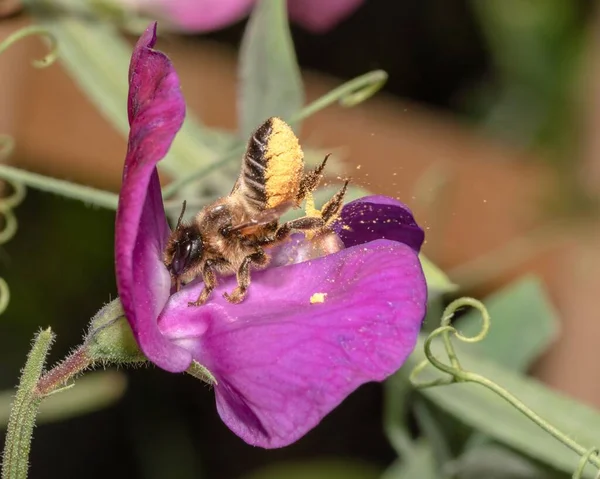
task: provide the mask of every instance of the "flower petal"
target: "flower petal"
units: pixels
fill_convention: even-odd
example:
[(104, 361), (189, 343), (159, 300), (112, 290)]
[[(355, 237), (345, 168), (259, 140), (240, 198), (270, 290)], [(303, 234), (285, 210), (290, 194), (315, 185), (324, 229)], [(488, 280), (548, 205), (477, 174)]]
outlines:
[(364, 0), (288, 0), (288, 11), (290, 16), (293, 20), (314, 33), (321, 33), (331, 29), (346, 18), (362, 4)]
[(170, 290), (170, 277), (160, 258), (169, 230), (164, 211), (156, 165), (166, 154), (176, 133), (181, 127), (185, 114), (185, 105), (180, 90), (179, 81), (171, 63), (165, 55), (152, 49), (156, 39), (156, 22), (147, 28), (134, 48), (129, 73), (130, 87), (128, 101), (130, 132), (115, 227), (115, 259), (117, 286), (123, 308), (137, 341), (145, 355), (153, 362), (166, 370), (177, 372), (185, 370), (191, 362), (191, 354), (162, 336), (158, 328), (156, 319), (167, 301)]
[(378, 239), (387, 239), (405, 243), (418, 253), (424, 241), (424, 232), (417, 224), (409, 208), (402, 203), (390, 197), (373, 195), (361, 198), (349, 203), (344, 206), (340, 216), (340, 220), (334, 224), (334, 229), (342, 240), (346, 247), (362, 244)]
[(142, 12), (158, 16), (162, 18), (181, 30), (192, 32), (206, 32), (221, 29), (245, 17), (250, 11), (255, 0), (124, 0), (131, 6)]
[[(200, 308), (189, 308), (186, 303), (196, 297), (201, 286), (186, 288), (171, 298), (159, 321), (161, 331), (172, 340), (193, 351), (193, 357), (213, 373), (219, 383), (215, 387), (218, 411), (226, 425), (248, 443), (269, 448), (282, 447), (295, 441), (316, 425), (351, 392), (365, 382), (383, 380), (399, 368), (414, 348), (426, 307), (426, 284), (417, 254), (408, 246), (393, 241), (379, 240), (366, 245), (352, 247), (335, 254), (298, 264), (255, 272), (248, 296), (242, 304), (230, 305), (220, 295), (235, 286), (235, 277), (224, 281), (214, 292), (211, 302)], [(310, 304), (313, 293), (325, 293), (324, 301)]]

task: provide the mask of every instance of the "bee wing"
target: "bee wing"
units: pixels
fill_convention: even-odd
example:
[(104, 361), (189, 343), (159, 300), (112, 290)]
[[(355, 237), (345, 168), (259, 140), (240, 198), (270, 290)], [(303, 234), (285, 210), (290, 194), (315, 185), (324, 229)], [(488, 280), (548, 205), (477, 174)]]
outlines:
[(268, 208), (260, 212), (247, 221), (234, 226), (228, 231), (241, 233), (243, 235), (250, 235), (254, 233), (263, 226), (268, 224), (276, 220), (289, 210), (295, 206), (294, 202), (289, 201), (272, 208)]

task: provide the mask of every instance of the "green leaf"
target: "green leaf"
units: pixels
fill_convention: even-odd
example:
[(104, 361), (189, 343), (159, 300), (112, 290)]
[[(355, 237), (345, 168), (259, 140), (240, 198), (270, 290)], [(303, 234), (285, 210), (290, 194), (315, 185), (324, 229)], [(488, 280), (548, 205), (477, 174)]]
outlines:
[(322, 460), (317, 460), (297, 462), (287, 462), (280, 464), (276, 464), (269, 466), (245, 476), (241, 479), (350, 479), (379, 479), (381, 472), (379, 469), (366, 463), (350, 459), (341, 460), (333, 459), (324, 459)]
[(410, 396), (414, 388), (409, 380), (410, 369), (404, 366), (391, 378), (384, 383), (384, 418), (383, 416), (384, 427), (387, 437), (395, 451), (403, 458), (410, 457), (414, 452), (415, 443), (414, 445), (407, 422)]
[[(126, 107), (128, 90), (128, 71), (132, 48), (120, 35), (116, 26), (105, 22), (93, 21), (83, 21), (81, 16), (57, 15), (51, 14), (53, 6), (48, 0), (40, 0), (32, 5), (30, 10), (37, 23), (48, 29), (58, 42), (60, 50), (60, 60), (73, 78), (108, 121), (126, 137), (129, 131)], [(160, 164), (160, 168), (165, 171), (173, 178), (178, 178), (213, 162), (231, 147), (231, 138), (202, 126), (189, 109), (184, 124), (165, 159)], [(226, 182), (228, 187), (232, 180), (222, 171), (216, 171), (210, 181), (220, 184)], [(93, 16), (92, 0), (81, 1), (80, 8), (88, 11)]]
[(286, 2), (282, 0), (259, 0), (250, 17), (241, 45), (239, 76), (241, 80), (238, 95), (238, 111), (240, 134), (242, 138), (247, 139), (257, 127), (269, 117), (274, 116), (289, 118), (300, 110), (304, 102), (304, 96), (300, 72), (296, 59), (288, 22)]
[(422, 267), (425, 275), (428, 289), (428, 301), (431, 301), (444, 294), (453, 292), (457, 290), (458, 286), (451, 282), (447, 275), (439, 268), (421, 253), (419, 257), (420, 258)]
[(446, 468), (451, 475), (463, 479), (553, 479), (565, 478), (565, 476), (557, 471), (544, 468), (529, 458), (521, 455), (510, 449), (498, 444), (482, 444), (477, 447), (470, 449), (458, 459), (449, 464)]
[[(470, 383), (460, 383), (447, 386), (422, 389), (421, 393), (443, 410), (459, 419), (466, 424), (486, 434), (490, 437), (540, 461), (570, 474), (576, 468), (579, 456), (518, 411), (506, 401), (481, 385)], [(600, 414), (594, 410), (546, 387), (540, 382), (509, 370), (486, 358), (472, 353), (463, 344), (455, 344), (456, 351), (464, 368), (487, 377), (509, 391), (548, 422), (576, 440), (586, 448), (600, 444)], [(411, 356), (407, 364), (414, 367), (425, 358), (423, 350), (424, 337), (420, 337), (416, 351)], [(426, 380), (440, 376), (430, 367), (422, 372), (421, 379)], [(440, 358), (442, 354), (440, 345), (436, 344), (433, 349)], [(585, 477), (593, 477), (590, 466)]]
[(398, 459), (389, 467), (381, 477), (381, 479), (439, 479), (445, 476), (441, 476), (435, 465), (436, 463), (433, 452), (428, 442), (424, 440), (420, 440), (415, 446), (413, 451), (410, 455), (404, 456), (402, 460)]
[[(482, 341), (471, 346), (471, 352), (480, 354), (499, 363), (507, 368), (524, 372), (546, 349), (558, 335), (559, 320), (556, 312), (545, 292), (541, 281), (536, 277), (528, 276), (513, 283), (488, 298), (484, 302), (492, 318), (492, 324), (488, 336)], [(481, 322), (478, 312), (471, 310), (456, 321), (456, 327), (467, 336), (475, 336), (479, 331)]]

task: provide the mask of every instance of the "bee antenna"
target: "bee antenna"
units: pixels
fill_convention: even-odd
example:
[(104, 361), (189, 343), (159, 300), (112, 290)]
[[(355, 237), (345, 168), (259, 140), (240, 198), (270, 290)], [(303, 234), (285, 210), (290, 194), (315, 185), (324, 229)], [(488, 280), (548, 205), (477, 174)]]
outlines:
[(179, 217), (177, 222), (176, 229), (179, 229), (180, 226), (185, 212), (186, 206), (186, 201), (184, 200), (182, 205), (182, 209)]

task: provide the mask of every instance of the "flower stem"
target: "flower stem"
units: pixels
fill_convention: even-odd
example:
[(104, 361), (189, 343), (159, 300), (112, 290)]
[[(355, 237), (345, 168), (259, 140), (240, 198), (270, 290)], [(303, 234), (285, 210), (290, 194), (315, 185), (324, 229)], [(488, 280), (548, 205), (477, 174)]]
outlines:
[(44, 368), (46, 357), (54, 338), (53, 332), (49, 328), (37, 334), (22, 373), (20, 383), (11, 410), (7, 431), (2, 467), (2, 479), (23, 479), (27, 477), (28, 463), (32, 434), (35, 423), (35, 419), (43, 396), (38, 393), (36, 386)]
[(42, 376), (37, 383), (36, 392), (41, 398), (51, 393), (71, 379), (75, 376), (91, 366), (93, 361), (88, 354), (86, 345), (84, 344), (71, 353), (68, 357)]

